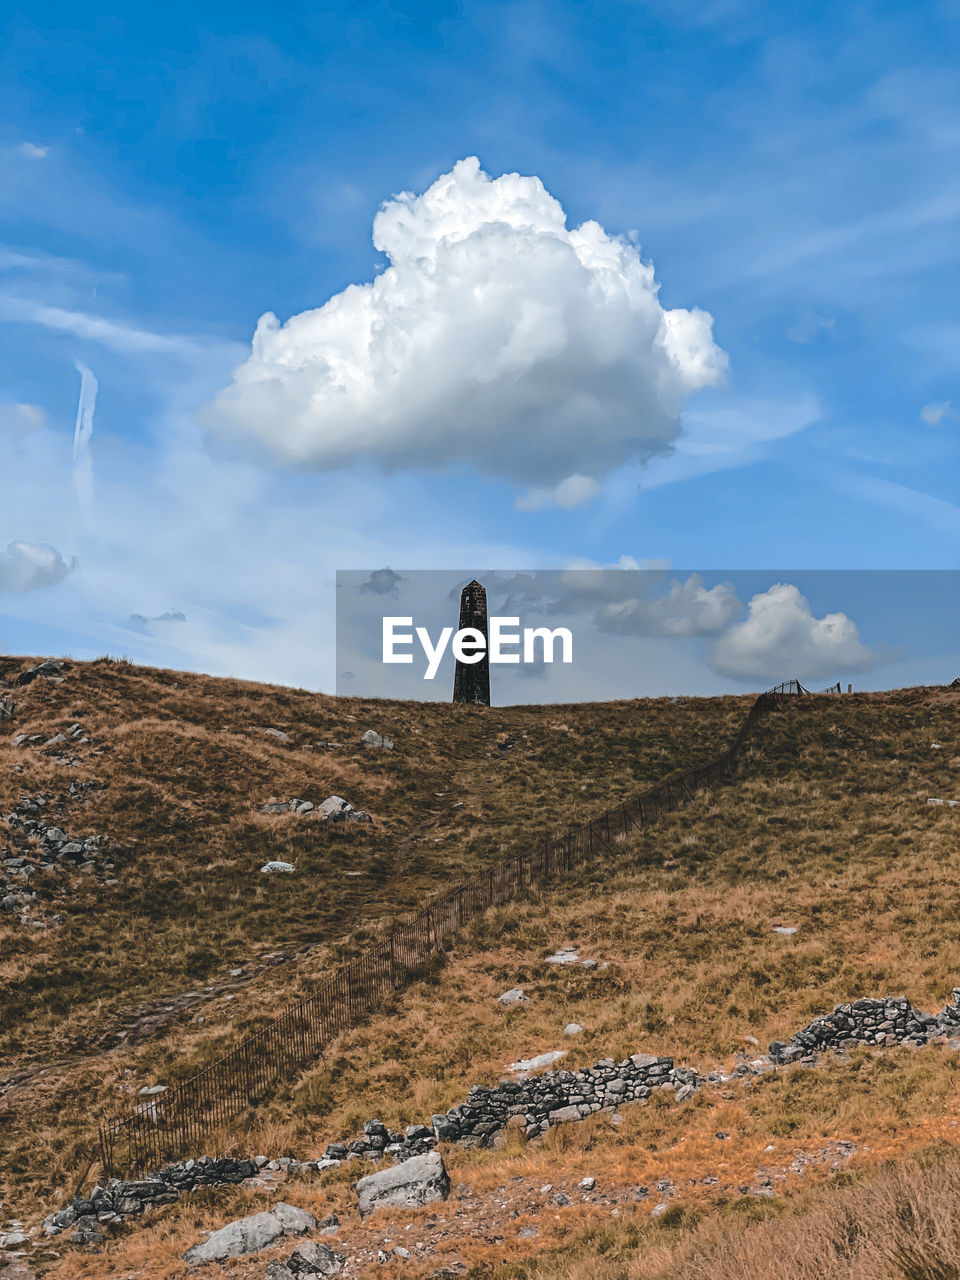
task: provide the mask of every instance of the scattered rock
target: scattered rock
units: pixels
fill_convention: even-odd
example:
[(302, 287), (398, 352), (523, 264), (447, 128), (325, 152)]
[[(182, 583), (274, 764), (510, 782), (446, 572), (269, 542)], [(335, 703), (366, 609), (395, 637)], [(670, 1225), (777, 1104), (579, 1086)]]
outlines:
[(273, 1212), (261, 1212), (254, 1215), (235, 1221), (212, 1233), (207, 1240), (190, 1248), (182, 1257), (189, 1263), (201, 1263), (211, 1261), (221, 1261), (227, 1258), (256, 1252), (269, 1246), (284, 1234), (284, 1228), (278, 1217)]
[(547, 963), (562, 965), (576, 964), (579, 963), (579, 955), (577, 949), (573, 947), (563, 947), (555, 953), (546, 957)]
[(529, 997), (527, 997), (521, 988), (517, 987), (504, 992), (496, 999), (501, 1006), (510, 1007), (520, 1004), (529, 1003)]
[(69, 664), (62, 660), (54, 659), (48, 659), (34, 667), (20, 673), (16, 679), (16, 684), (20, 686), (26, 686), (39, 677), (51, 679), (60, 678), (62, 671), (67, 668)]
[(298, 1277), (330, 1276), (342, 1274), (346, 1261), (345, 1257), (337, 1253), (329, 1246), (320, 1242), (310, 1241), (302, 1244), (295, 1250), (285, 1265), (289, 1274)]
[(370, 815), (357, 809), (344, 799), (338, 796), (330, 796), (315, 810), (322, 821), (341, 821), (372, 822)]
[(547, 1052), (529, 1059), (519, 1061), (509, 1065), (508, 1070), (517, 1073), (526, 1073), (548, 1067), (566, 1055), (566, 1051), (557, 1050)]
[(362, 735), (360, 740), (362, 745), (366, 748), (380, 749), (389, 750), (393, 750), (393, 741), (388, 737), (382, 736), (371, 728)]
[(272, 801), (262, 806), (260, 811), (269, 814), (276, 814), (296, 811), (301, 802), (297, 799), (291, 799), (286, 801)]
[(274, 727), (263, 727), (262, 732), (282, 742), (290, 742), (290, 737), (286, 732)]
[(576, 1022), (569, 1022), (564, 1028), (564, 1035), (569, 1036), (574, 1036), (582, 1033), (584, 1029), (582, 1025)]
[(446, 1200), (450, 1190), (450, 1180), (439, 1152), (432, 1151), (362, 1178), (356, 1184), (360, 1216), (366, 1216), (379, 1208), (387, 1206), (416, 1207), (439, 1200)]
[(260, 870), (262, 874), (285, 873), (293, 873), (295, 870), (295, 866), (288, 862), (275, 860), (271, 860), (262, 866)]
[(792, 936), (798, 932), (798, 926), (773, 926), (773, 932), (783, 937)]

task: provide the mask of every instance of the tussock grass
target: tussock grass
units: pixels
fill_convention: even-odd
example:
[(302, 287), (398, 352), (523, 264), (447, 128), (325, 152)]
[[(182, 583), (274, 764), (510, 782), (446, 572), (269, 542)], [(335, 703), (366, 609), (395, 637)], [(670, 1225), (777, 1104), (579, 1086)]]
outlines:
[(709, 1217), (684, 1209), (671, 1210), (658, 1222), (643, 1221), (590, 1229), (549, 1259), (483, 1270), (489, 1280), (743, 1280), (754, 1277), (770, 1280), (944, 1280), (960, 1278), (960, 1225), (955, 1208), (960, 1194), (960, 1161), (955, 1152), (939, 1150), (926, 1157), (888, 1166), (846, 1186), (847, 1179), (787, 1206), (781, 1202), (735, 1201)]
[[(960, 982), (960, 811), (926, 806), (926, 798), (960, 793), (960, 696), (941, 691), (908, 691), (816, 700), (768, 717), (736, 775), (547, 892), (485, 915), (455, 940), (446, 957), (381, 1013), (343, 1035), (317, 1065), (211, 1144), (227, 1150), (313, 1156), (375, 1114), (395, 1128), (461, 1101), (472, 1082), (495, 1083), (509, 1061), (564, 1047), (570, 1067), (643, 1049), (704, 1069), (758, 1053), (837, 1002), (863, 995), (901, 994), (934, 1011)], [(170, 987), (191, 972), (206, 980), (264, 948), (311, 940), (316, 949), (212, 1000), (154, 1040), (33, 1082), (10, 1097), (4, 1154), (8, 1196), (35, 1195), (54, 1208), (99, 1117), (131, 1104), (140, 1085), (182, 1078), (320, 979), (346, 950), (324, 897), (363, 856), (375, 867), (351, 917), (372, 937), (402, 907), (493, 858), (714, 752), (747, 713), (744, 700), (657, 702), (578, 708), (471, 709), (349, 703), (280, 691), (255, 699), (249, 688), (211, 681), (167, 708), (181, 726), (170, 742), (201, 741), (243, 759), (245, 786), (224, 785), (202, 862), (175, 856), (176, 835), (142, 848), (145, 883), (165, 875), (190, 889), (193, 916), (161, 900), (157, 934), (141, 944)], [(854, 1053), (851, 1060), (764, 1077), (751, 1087), (704, 1091), (682, 1108), (658, 1101), (625, 1110), (619, 1129), (602, 1118), (563, 1128), (537, 1148), (512, 1139), (503, 1150), (449, 1154), (457, 1176), (491, 1192), (521, 1175), (569, 1186), (588, 1173), (616, 1185), (698, 1179), (655, 1226), (645, 1207), (629, 1222), (570, 1221), (544, 1231), (541, 1260), (494, 1272), (489, 1252), (462, 1253), (489, 1276), (566, 1280), (781, 1273), (771, 1270), (709, 1271), (750, 1217), (773, 1215), (755, 1237), (835, 1210), (787, 1183), (784, 1200), (723, 1204), (701, 1182), (707, 1172), (750, 1185), (759, 1166), (842, 1137), (857, 1142), (855, 1191), (871, 1187), (871, 1169), (936, 1142), (955, 1144), (960, 1110), (958, 1055), (934, 1048)], [(379, 817), (374, 831), (319, 847), (311, 830), (254, 812), (270, 795), (324, 798), (308, 785), (307, 764), (323, 773), (323, 794), (335, 791)], [(112, 925), (120, 958), (146, 919), (127, 903), (109, 919), (78, 923), (56, 959), (46, 938), (0, 951), (0, 981), (19, 982), (46, 962), (81, 967), (80, 947), (108, 944)], [(118, 736), (114, 754), (136, 741), (150, 770), (151, 804), (173, 830), (218, 782), (196, 763), (189, 789), (139, 728)], [(26, 1023), (82, 1038), (84, 1020), (96, 1015), (98, 970), (79, 1009), (55, 1015), (42, 980), (26, 1002)], [(168, 1259), (151, 1274), (172, 1278), (198, 1210), (178, 1205), (142, 1237)], [(251, 894), (249, 868), (256, 839), (310, 872)], [(393, 757), (350, 748), (330, 760), (307, 747), (312, 737), (354, 742), (367, 726), (389, 733), (398, 744)], [(102, 1015), (156, 987), (135, 965), (99, 993)], [(546, 954), (567, 942), (610, 967), (596, 972), (546, 965)], [(345, 1182), (329, 1178), (310, 1194), (314, 1213), (352, 1204)], [(284, 727), (295, 741), (281, 745), (251, 728), (220, 742), (219, 722)], [(134, 1272), (132, 1237), (109, 1247), (103, 1265)], [(217, 1201), (216, 1220), (248, 1211), (249, 1194), (226, 1192)], [(132, 784), (130, 757), (113, 757), (117, 783), (95, 801), (112, 807), (111, 792)], [(495, 996), (516, 984), (532, 1002), (504, 1011)], [(495, 743), (505, 732), (521, 746), (501, 758)], [(791, 939), (773, 934), (775, 923), (799, 926)], [(576, 1039), (561, 1035), (571, 1019), (586, 1028)], [(82, 1274), (63, 1263), (63, 1280)]]

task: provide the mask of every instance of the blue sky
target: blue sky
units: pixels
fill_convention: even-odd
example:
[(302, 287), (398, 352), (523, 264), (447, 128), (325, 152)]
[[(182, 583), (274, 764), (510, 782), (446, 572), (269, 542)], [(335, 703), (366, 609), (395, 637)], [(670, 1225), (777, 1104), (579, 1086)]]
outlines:
[[(959, 568), (960, 106), (955, 72), (960, 5), (769, 6), (707, 3), (349, 5), (306, 13), (248, 4), (104, 8), (52, 4), (6, 17), (0, 104), (0, 343), (0, 463), (5, 497), (0, 527), (0, 647), (7, 652), (125, 653), (134, 660), (333, 688), (333, 581), (336, 568), (532, 567), (658, 561), (710, 569)], [(462, 304), (485, 258), (443, 260), (423, 288), (404, 217), (420, 216), (416, 199), (473, 155), (494, 184), (465, 176), (452, 207), (458, 227), (476, 228), (476, 204), (505, 173), (540, 178), (542, 196), (525, 186), (525, 218), (546, 218), (557, 201), (571, 230), (595, 220), (630, 272), (652, 262), (660, 295), (643, 291), (636, 333), (612, 323), (576, 272), (524, 277), (515, 235), (487, 238), (510, 296), (478, 332)], [(352, 343), (363, 316), (333, 314), (279, 331), (268, 359), (251, 359), (251, 338), (264, 312), (284, 323), (400, 268), (371, 241), (377, 209), (401, 191), (414, 194), (381, 223), (393, 254), (408, 253), (402, 308), (373, 313), (382, 331), (406, 317), (419, 345), (403, 387), (385, 380), (382, 363), (360, 371), (351, 402), (372, 414), (338, 420), (314, 376), (343, 324)], [(712, 316), (713, 372), (686, 361), (683, 387), (660, 395), (666, 366), (642, 335), (658, 311)], [(470, 352), (505, 349), (523, 311), (524, 369), (481, 389)], [(81, 364), (88, 369), (88, 438), (74, 454)], [(545, 364), (535, 352), (554, 338), (558, 313), (568, 335)], [(430, 297), (444, 307), (443, 340), (432, 347)]]

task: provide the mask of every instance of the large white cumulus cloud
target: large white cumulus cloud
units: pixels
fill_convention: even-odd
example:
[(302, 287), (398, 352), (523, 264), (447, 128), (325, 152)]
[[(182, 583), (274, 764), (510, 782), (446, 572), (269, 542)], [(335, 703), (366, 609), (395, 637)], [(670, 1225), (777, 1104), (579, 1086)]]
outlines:
[(749, 600), (747, 619), (727, 630), (717, 641), (712, 654), (712, 666), (721, 674), (743, 678), (779, 679), (796, 677), (802, 679), (836, 678), (840, 672), (867, 669), (873, 664), (874, 654), (861, 641), (856, 623), (842, 612), (830, 613), (818, 619), (813, 615), (809, 602), (793, 584), (779, 583)]
[(254, 438), (291, 465), (320, 468), (338, 467), (362, 456), (388, 469), (468, 463), (487, 475), (537, 487), (529, 506), (548, 506), (553, 486), (562, 505), (597, 492), (594, 482), (616, 466), (664, 453), (680, 432), (679, 411), (692, 392), (719, 382), (727, 359), (713, 341), (711, 316), (699, 309), (663, 309), (653, 271), (630, 241), (608, 234), (593, 220), (568, 230), (564, 210), (537, 178), (508, 174), (492, 180), (472, 157), (458, 163), (420, 196), (406, 192), (384, 203), (374, 221), (373, 239), (390, 263), (371, 283), (350, 286), (319, 307), (281, 323), (271, 312), (260, 318), (250, 355), (217, 398), (209, 419), (216, 429)]

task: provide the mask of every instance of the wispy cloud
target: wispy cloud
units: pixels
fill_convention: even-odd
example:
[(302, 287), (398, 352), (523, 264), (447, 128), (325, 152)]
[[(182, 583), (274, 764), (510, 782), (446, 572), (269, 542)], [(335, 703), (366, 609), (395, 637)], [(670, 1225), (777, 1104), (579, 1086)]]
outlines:
[(652, 460), (639, 474), (638, 481), (640, 489), (648, 489), (716, 471), (737, 467), (761, 458), (770, 443), (801, 432), (819, 419), (822, 410), (815, 396), (805, 395), (792, 402), (756, 401), (736, 402), (711, 409), (690, 411), (684, 415), (684, 431), (669, 457)]
[(75, 365), (81, 379), (73, 446), (73, 482), (78, 501), (83, 511), (88, 514), (92, 511), (94, 492), (94, 482), (91, 443), (94, 425), (94, 414), (98, 385), (97, 379), (89, 368), (77, 361)]
[(157, 333), (134, 325), (117, 322), (82, 311), (46, 305), (31, 299), (9, 296), (0, 297), (0, 322), (28, 323), (95, 342), (123, 354), (155, 353), (176, 355), (189, 359), (202, 357), (214, 351), (221, 351), (234, 359), (242, 348), (199, 336)]
[(921, 408), (920, 415), (923, 421), (929, 426), (940, 426), (946, 419), (960, 416), (952, 410), (950, 401), (928, 403)]
[(935, 529), (955, 536), (960, 534), (960, 507), (945, 500), (902, 484), (874, 477), (847, 477), (845, 487), (860, 495), (902, 512)]
[(835, 318), (820, 315), (813, 311), (807, 311), (799, 320), (786, 331), (786, 335), (790, 341), (803, 345), (808, 345), (824, 334), (834, 332), (836, 323)]

